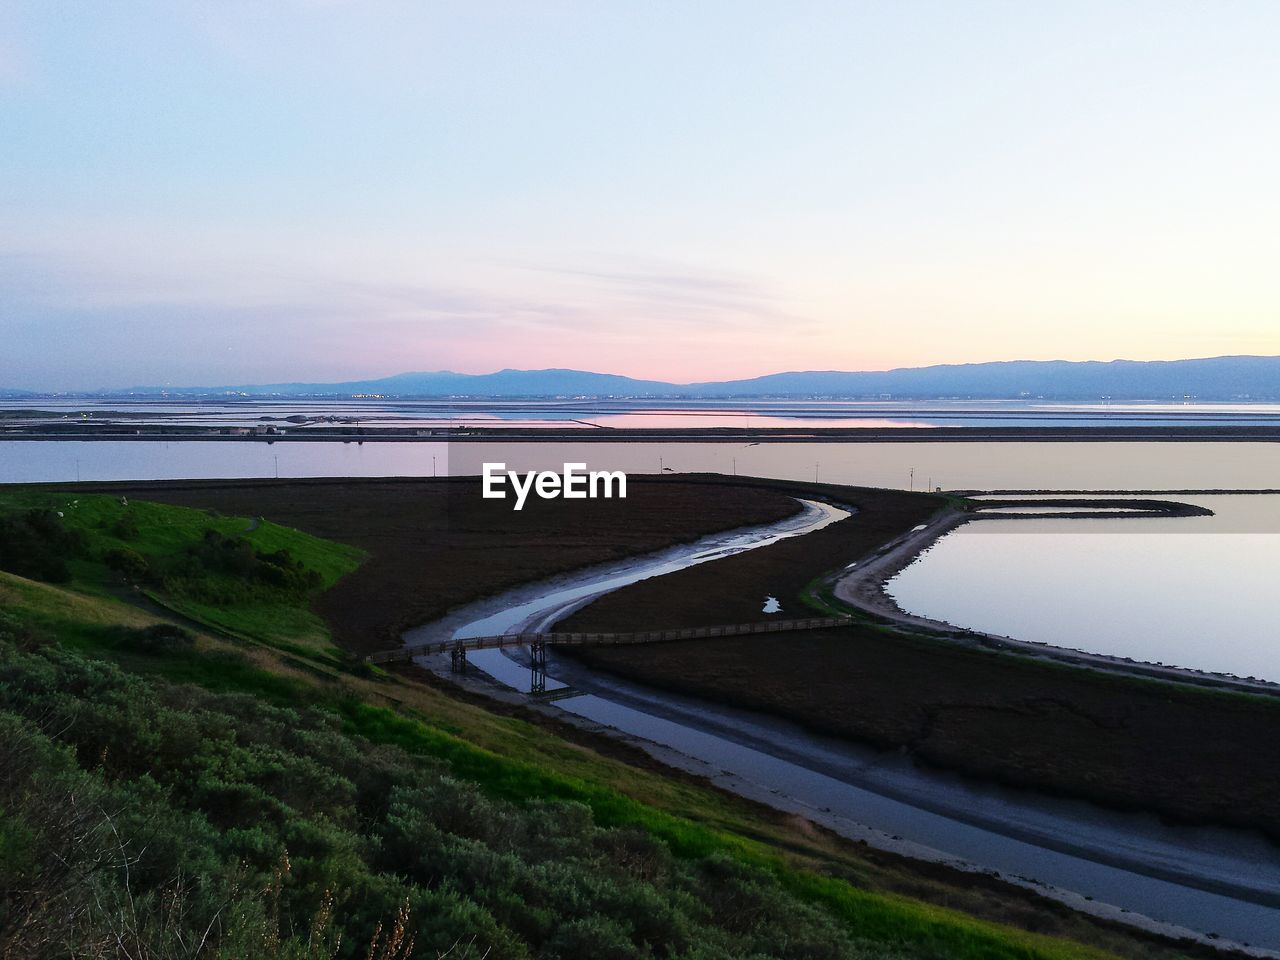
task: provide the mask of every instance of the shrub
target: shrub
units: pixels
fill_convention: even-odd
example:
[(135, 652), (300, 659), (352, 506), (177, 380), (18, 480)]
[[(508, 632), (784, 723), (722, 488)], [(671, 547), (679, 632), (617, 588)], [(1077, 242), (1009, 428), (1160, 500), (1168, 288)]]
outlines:
[(147, 559), (141, 554), (129, 547), (122, 547), (109, 550), (103, 555), (103, 562), (111, 569), (123, 575), (126, 579), (136, 582), (145, 580), (150, 572), (150, 565)]
[(559, 960), (634, 960), (643, 956), (619, 925), (603, 917), (594, 916), (574, 920), (562, 924), (547, 944), (546, 954)]
[(131, 541), (137, 539), (140, 533), (137, 521), (132, 513), (126, 512), (116, 519), (109, 529), (110, 534), (119, 540)]
[(188, 631), (174, 624), (160, 623), (142, 627), (121, 627), (116, 629), (115, 638), (121, 646), (151, 654), (168, 654), (190, 649), (194, 644), (195, 636)]
[(15, 648), (24, 652), (28, 652), (53, 642), (42, 630), (12, 614), (0, 610), (0, 643), (6, 643), (13, 644)]
[(298, 561), (285, 549), (263, 554), (243, 537), (229, 537), (209, 528), (199, 542), (167, 564), (163, 581), (166, 591), (208, 603), (232, 605), (274, 595), (295, 598), (305, 597), (322, 586), (321, 576)]
[(0, 517), (0, 569), (25, 577), (52, 582), (65, 582), (71, 578), (67, 560), (80, 556), (83, 551), (83, 539), (79, 532), (68, 529), (56, 512), (46, 509), (34, 509)]

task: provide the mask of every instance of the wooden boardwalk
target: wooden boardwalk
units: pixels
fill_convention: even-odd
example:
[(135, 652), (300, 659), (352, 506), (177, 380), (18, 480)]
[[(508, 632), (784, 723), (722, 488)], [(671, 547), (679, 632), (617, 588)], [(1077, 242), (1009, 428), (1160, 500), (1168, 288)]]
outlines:
[(594, 645), (635, 644), (816, 629), (845, 626), (853, 622), (851, 617), (825, 617), (755, 622), (751, 623), (624, 633), (597, 633), (533, 632), (453, 639), (406, 645), (395, 649), (376, 652), (366, 657), (367, 662), (377, 664), (409, 661), (416, 657), (449, 653), (455, 657), (464, 656), (467, 651), (518, 646), (541, 648), (552, 645)]

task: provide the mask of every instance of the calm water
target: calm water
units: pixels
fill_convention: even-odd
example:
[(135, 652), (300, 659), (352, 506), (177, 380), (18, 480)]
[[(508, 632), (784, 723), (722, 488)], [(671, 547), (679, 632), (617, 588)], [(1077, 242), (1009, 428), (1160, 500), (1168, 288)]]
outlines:
[(565, 428), (814, 427), (1083, 426), (1169, 426), (1207, 424), (1267, 425), (1280, 421), (1280, 403), (1070, 403), (1038, 401), (906, 401), (725, 400), (717, 401), (569, 400), (524, 401), (299, 399), (184, 401), (169, 399), (0, 399), (0, 409), (56, 412), (73, 419), (195, 425), (244, 425), (296, 416), (384, 426), (515, 426)]
[(1093, 443), (1089, 442), (733, 443), (615, 443), (611, 442), (515, 443), (374, 442), (364, 443), (294, 442), (274, 441), (0, 441), (0, 482), (100, 480), (280, 477), (476, 475), (485, 461), (506, 462), (511, 469), (559, 469), (564, 462), (585, 462), (593, 469), (623, 469), (631, 473), (709, 472), (923, 490), (938, 486), (948, 489), (1280, 489), (1280, 444), (1219, 442)]
[(1280, 681), (1280, 592), (1276, 588), (1276, 571), (1280, 569), (1280, 495), (1176, 496), (1212, 509), (1216, 516), (1149, 519), (1125, 518), (1032, 520), (981, 520), (952, 531), (889, 583), (889, 593), (908, 612), (991, 633), (1106, 654)]
[(427, 476), (448, 474), (448, 444), (431, 442), (382, 444), (304, 442), (212, 441), (159, 442), (155, 441), (0, 441), (0, 482), (61, 482), (70, 481), (206, 479), (282, 477), (331, 477)]

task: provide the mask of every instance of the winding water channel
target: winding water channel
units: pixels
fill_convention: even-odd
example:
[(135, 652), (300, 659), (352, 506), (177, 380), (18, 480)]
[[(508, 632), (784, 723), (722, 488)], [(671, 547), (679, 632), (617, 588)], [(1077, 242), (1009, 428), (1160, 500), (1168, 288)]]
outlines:
[[(1259, 835), (1218, 828), (1172, 827), (1149, 815), (1108, 811), (1093, 805), (980, 783), (915, 766), (909, 758), (814, 734), (785, 721), (629, 683), (552, 654), (544, 686), (555, 699), (540, 706), (578, 724), (630, 740), (665, 763), (706, 776), (719, 785), (782, 810), (799, 813), (853, 839), (914, 856), (996, 873), (1087, 911), (1169, 933), (1251, 945), (1261, 954), (1280, 957), (1280, 853)], [(599, 596), (631, 583), (810, 532), (848, 516), (844, 510), (822, 503), (802, 500), (804, 511), (780, 523), (709, 536), (696, 542), (529, 585), (460, 608), (442, 620), (406, 633), (406, 642), (542, 630)], [(487, 675), (466, 680), (499, 696), (519, 699), (530, 687), (530, 671), (520, 651), (485, 650), (471, 654), (471, 664)], [(447, 673), (448, 657), (420, 660), (429, 669)]]

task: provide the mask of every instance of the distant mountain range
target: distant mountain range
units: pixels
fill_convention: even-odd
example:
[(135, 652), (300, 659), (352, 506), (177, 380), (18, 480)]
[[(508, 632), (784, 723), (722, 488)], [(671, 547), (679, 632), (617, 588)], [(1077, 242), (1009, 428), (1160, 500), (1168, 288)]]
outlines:
[[(406, 373), (384, 378), (333, 383), (288, 383), (239, 386), (168, 388), (152, 387), (90, 393), (94, 396), (208, 396), (235, 393), (257, 396), (338, 397), (373, 395), (392, 397), (541, 398), (681, 398), (700, 399), (746, 397), (939, 399), (944, 398), (987, 399), (1042, 398), (1064, 400), (1128, 399), (1280, 400), (1280, 357), (1236, 356), (1168, 361), (1015, 361), (933, 366), (869, 372), (813, 371), (779, 373), (749, 379), (680, 384), (566, 369), (526, 370), (505, 369), (491, 374), (471, 375), (446, 371)], [(22, 391), (0, 391), (0, 395), (29, 395)]]

